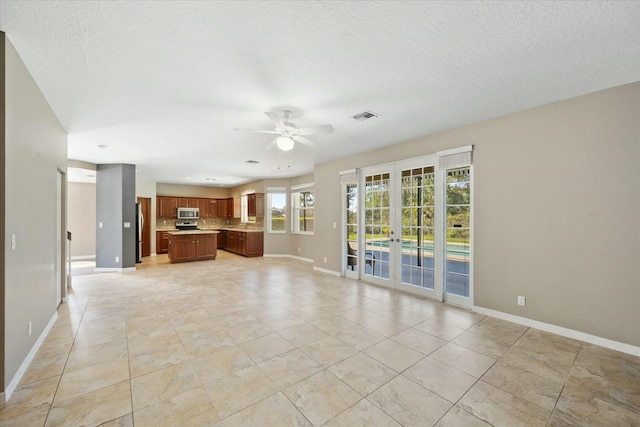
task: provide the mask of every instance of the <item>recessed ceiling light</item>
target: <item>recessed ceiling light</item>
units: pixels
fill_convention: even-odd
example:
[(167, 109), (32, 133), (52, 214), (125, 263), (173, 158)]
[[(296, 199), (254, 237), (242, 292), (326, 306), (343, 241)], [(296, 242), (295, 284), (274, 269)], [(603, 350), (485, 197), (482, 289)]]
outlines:
[(205, 180), (210, 181), (214, 181), (217, 179), (213, 178), (205, 178)]
[(107, 145), (101, 144), (97, 146), (98, 148), (103, 149), (107, 148)]
[(188, 176), (184, 178), (188, 180), (192, 178)]
[(246, 163), (253, 164), (258, 164), (259, 162), (260, 161), (252, 160), (247, 160)]

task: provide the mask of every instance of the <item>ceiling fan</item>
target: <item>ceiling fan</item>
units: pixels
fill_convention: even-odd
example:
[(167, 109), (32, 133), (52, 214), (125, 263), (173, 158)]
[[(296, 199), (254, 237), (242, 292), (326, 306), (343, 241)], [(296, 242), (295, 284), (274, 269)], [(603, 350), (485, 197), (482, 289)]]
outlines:
[(294, 148), (295, 142), (298, 142), (308, 146), (313, 147), (318, 145), (303, 136), (309, 135), (333, 133), (334, 129), (332, 125), (328, 124), (323, 125), (299, 128), (292, 123), (288, 122), (291, 112), (288, 110), (284, 110), (280, 113), (270, 112), (265, 112), (265, 115), (276, 125), (275, 130), (242, 129), (236, 128), (233, 130), (272, 134), (279, 135), (266, 147), (269, 148), (276, 146), (283, 151), (288, 151)]

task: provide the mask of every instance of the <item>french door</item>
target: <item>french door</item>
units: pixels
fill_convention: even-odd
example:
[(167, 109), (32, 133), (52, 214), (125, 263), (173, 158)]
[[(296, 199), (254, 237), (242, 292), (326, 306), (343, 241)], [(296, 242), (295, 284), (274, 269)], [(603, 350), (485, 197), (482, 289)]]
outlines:
[(372, 283), (403, 290), (465, 306), (471, 305), (471, 215), (472, 209), (470, 152), (464, 156), (452, 156), (432, 155), (386, 165), (364, 168), (358, 172), (358, 182), (347, 185), (347, 242), (346, 265), (358, 268), (358, 277)]

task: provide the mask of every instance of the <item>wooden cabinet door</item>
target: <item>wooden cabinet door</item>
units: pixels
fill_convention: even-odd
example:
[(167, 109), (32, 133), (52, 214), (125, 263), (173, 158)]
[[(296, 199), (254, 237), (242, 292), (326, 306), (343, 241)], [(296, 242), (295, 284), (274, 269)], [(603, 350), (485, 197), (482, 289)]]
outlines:
[(249, 217), (264, 217), (264, 194), (262, 193), (247, 194), (247, 211)]
[(208, 235), (196, 235), (196, 243), (195, 247), (196, 253), (196, 259), (215, 259), (217, 253), (216, 234), (210, 234)]
[(219, 213), (218, 208), (219, 210), (218, 204), (218, 200), (216, 199), (207, 199), (208, 203), (208, 208), (207, 206), (208, 212), (208, 218), (217, 218), (219, 217)]
[(169, 236), (167, 232), (157, 231), (156, 232), (156, 253), (159, 254), (167, 253), (168, 251), (168, 247), (169, 243), (168, 242)]
[(255, 193), (255, 216), (259, 218), (260, 218), (264, 217), (265, 213), (264, 198), (264, 194), (262, 193)]
[(264, 233), (256, 232), (247, 232), (246, 235), (246, 250), (244, 254), (246, 256), (263, 256), (264, 237)]
[(245, 232), (238, 232), (237, 243), (237, 249), (236, 253), (246, 256), (247, 254), (247, 233)]
[(162, 218), (177, 218), (177, 209), (178, 205), (177, 198), (173, 197), (157, 196), (157, 217)]
[(177, 198), (177, 207), (183, 208), (184, 207), (189, 207), (193, 208), (198, 207), (198, 199), (192, 198), (188, 198), (180, 197), (182, 198)]
[(252, 194), (248, 194), (247, 197), (247, 215), (250, 217), (255, 217), (256, 215), (256, 194), (254, 193)]
[(202, 218), (209, 218), (209, 199), (197, 199), (197, 206), (199, 209), (199, 217)]
[(171, 247), (169, 252), (171, 256), (171, 261), (176, 262), (183, 260), (193, 259), (196, 255), (195, 247), (196, 249), (195, 241), (195, 237), (192, 235), (186, 235), (182, 236), (170, 236), (170, 245)]
[(237, 244), (238, 238), (237, 239), (238, 232), (234, 231), (228, 231), (227, 234), (227, 250), (236, 253), (238, 248)]

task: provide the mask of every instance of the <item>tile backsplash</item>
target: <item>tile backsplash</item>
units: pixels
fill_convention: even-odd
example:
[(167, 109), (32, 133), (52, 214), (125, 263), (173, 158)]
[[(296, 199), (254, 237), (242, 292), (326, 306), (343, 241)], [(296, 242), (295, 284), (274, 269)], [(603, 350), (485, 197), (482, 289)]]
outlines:
[[(259, 217), (256, 223), (241, 224), (240, 219), (238, 218), (204, 218), (196, 221), (198, 228), (224, 228), (231, 227), (235, 228), (258, 229), (263, 229), (263, 219)], [(176, 229), (176, 218), (156, 218), (156, 229), (159, 230)]]

